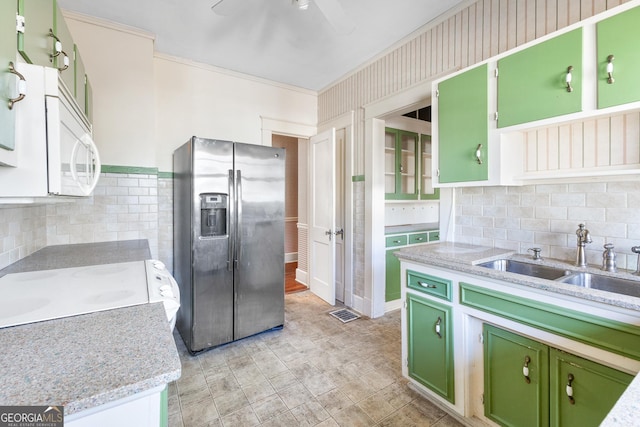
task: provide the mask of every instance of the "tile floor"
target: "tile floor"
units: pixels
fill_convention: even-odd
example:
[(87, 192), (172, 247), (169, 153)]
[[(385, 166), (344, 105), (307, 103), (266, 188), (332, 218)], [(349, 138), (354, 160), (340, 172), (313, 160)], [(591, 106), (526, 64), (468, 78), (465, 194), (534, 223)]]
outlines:
[(279, 331), (271, 331), (192, 356), (188, 352), (176, 331), (175, 335), (182, 362), (182, 377), (169, 387), (169, 427), (230, 426), (430, 426), (449, 427), (461, 425), (450, 416), (408, 388), (406, 380), (401, 377), (400, 310), (376, 319), (363, 318), (344, 324), (327, 313), (335, 309), (308, 291), (286, 295), (285, 312), (285, 327)]

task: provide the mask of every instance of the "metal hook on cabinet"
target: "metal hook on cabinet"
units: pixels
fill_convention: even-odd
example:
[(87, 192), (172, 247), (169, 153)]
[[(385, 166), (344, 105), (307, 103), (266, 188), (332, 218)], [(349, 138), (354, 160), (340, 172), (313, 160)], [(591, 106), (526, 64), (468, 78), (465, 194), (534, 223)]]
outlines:
[(566, 84), (566, 88), (567, 92), (572, 92), (573, 90), (573, 88), (571, 84), (572, 80), (572, 72), (574, 68), (573, 66), (569, 66), (567, 69), (567, 73), (565, 79)]
[(52, 54), (50, 54), (50, 59), (53, 63), (53, 59), (57, 57), (62, 54), (64, 58), (62, 62), (63, 66), (58, 68), (59, 71), (65, 71), (70, 66), (70, 61), (68, 55), (64, 52), (62, 44), (60, 40), (54, 33), (50, 28), (48, 36), (53, 38), (55, 41), (54, 46), (54, 50)]
[(607, 74), (607, 83), (609, 84), (613, 84), (615, 80), (613, 77), (613, 65), (614, 55), (610, 54), (612, 55), (608, 55), (607, 60), (607, 64), (606, 68)]
[(15, 75), (19, 78), (18, 89), (18, 97), (14, 98), (8, 100), (8, 107), (10, 111), (13, 108), (14, 104), (20, 101), (25, 98), (27, 89), (26, 81), (23, 75), (16, 70), (13, 62), (9, 62), (9, 72)]

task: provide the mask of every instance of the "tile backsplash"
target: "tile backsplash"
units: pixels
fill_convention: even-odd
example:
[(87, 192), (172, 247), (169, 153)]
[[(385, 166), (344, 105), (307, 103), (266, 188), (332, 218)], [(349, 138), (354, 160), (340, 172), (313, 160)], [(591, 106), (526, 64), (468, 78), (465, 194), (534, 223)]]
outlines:
[(631, 246), (640, 245), (640, 180), (628, 181), (594, 182), (570, 184), (543, 184), (518, 187), (481, 187), (456, 189), (456, 204), (455, 235), (457, 241), (516, 250), (524, 255), (530, 247), (541, 247), (543, 257), (574, 261), (576, 256), (576, 231), (580, 223), (584, 223), (590, 232), (593, 241), (585, 247), (589, 264), (601, 265), (604, 243), (614, 243), (618, 268), (636, 269), (637, 255), (631, 252)]
[(152, 257), (161, 259), (170, 269), (172, 264), (172, 182), (171, 178), (162, 178), (153, 173), (103, 173), (95, 190), (91, 197), (70, 200), (65, 198), (53, 203), (34, 206), (12, 206), (0, 205), (0, 235), (2, 239), (0, 254), (0, 269), (46, 246), (54, 245), (137, 239), (148, 239)]

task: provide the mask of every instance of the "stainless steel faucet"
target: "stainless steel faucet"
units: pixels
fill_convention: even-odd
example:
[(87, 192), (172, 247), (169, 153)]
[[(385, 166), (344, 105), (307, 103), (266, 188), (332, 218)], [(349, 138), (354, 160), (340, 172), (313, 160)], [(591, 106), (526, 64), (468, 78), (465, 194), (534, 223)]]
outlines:
[(604, 245), (605, 249), (603, 253), (603, 261), (602, 270), (609, 272), (617, 272), (616, 259), (616, 254), (614, 251), (614, 245), (610, 243)]
[(577, 247), (576, 266), (581, 267), (586, 267), (587, 265), (585, 251), (585, 244), (593, 242), (592, 241), (589, 231), (586, 229), (584, 224), (579, 224), (578, 230), (576, 230), (577, 240)]
[(529, 248), (528, 251), (532, 251), (533, 253), (533, 260), (542, 260), (541, 254), (541, 250), (543, 249), (536, 247), (532, 248)]
[(638, 254), (638, 258), (636, 270), (633, 274), (636, 275), (640, 275), (640, 246), (633, 246), (631, 249), (632, 252)]

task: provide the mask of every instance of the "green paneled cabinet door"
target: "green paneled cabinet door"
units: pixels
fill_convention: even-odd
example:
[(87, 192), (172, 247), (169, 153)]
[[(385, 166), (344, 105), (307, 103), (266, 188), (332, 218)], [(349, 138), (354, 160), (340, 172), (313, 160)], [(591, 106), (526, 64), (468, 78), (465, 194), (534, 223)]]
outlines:
[(54, 18), (56, 11), (56, 4), (54, 0), (18, 0), (18, 11), (25, 21), (24, 33), (18, 33), (18, 50), (25, 60), (30, 63), (50, 67), (54, 65), (54, 60), (53, 56), (55, 39), (48, 34), (54, 27)]
[(407, 306), (408, 375), (412, 378), (454, 404), (454, 376), (452, 332), (452, 311), (451, 307), (408, 293), (406, 302)]
[[(599, 22), (596, 27), (597, 35), (598, 87), (598, 109), (632, 102), (640, 101), (640, 56), (638, 48), (640, 44), (640, 7), (637, 7)], [(609, 55), (613, 55), (612, 64), (612, 73), (613, 81), (609, 83), (607, 71)]]
[(401, 291), (400, 260), (393, 254), (396, 249), (386, 251), (385, 290), (385, 302), (397, 300), (401, 298)]
[[(484, 181), (488, 179), (488, 161), (487, 157), (488, 131), (488, 69), (486, 64), (462, 73), (441, 82), (438, 86), (438, 155), (439, 183), (449, 183), (475, 181)], [(475, 155), (479, 151), (480, 157)]]
[[(582, 29), (576, 29), (510, 55), (498, 61), (498, 127), (504, 127), (582, 111)], [(571, 72), (571, 92), (567, 88), (567, 75), (570, 67), (574, 67)]]
[(632, 380), (632, 376), (613, 369), (552, 348), (550, 352), (550, 399), (551, 427), (575, 426), (586, 427), (598, 427)]
[(549, 426), (549, 392), (548, 347), (535, 341), (507, 331), (485, 324), (484, 328), (484, 400), (485, 416), (503, 426), (523, 427), (530, 426)]
[(9, 72), (9, 62), (16, 63), (16, 43), (15, 39), (16, 17), (16, 2), (4, 0), (0, 2), (0, 150), (13, 150), (15, 143), (15, 109), (9, 109), (9, 99), (16, 97), (17, 77)]

